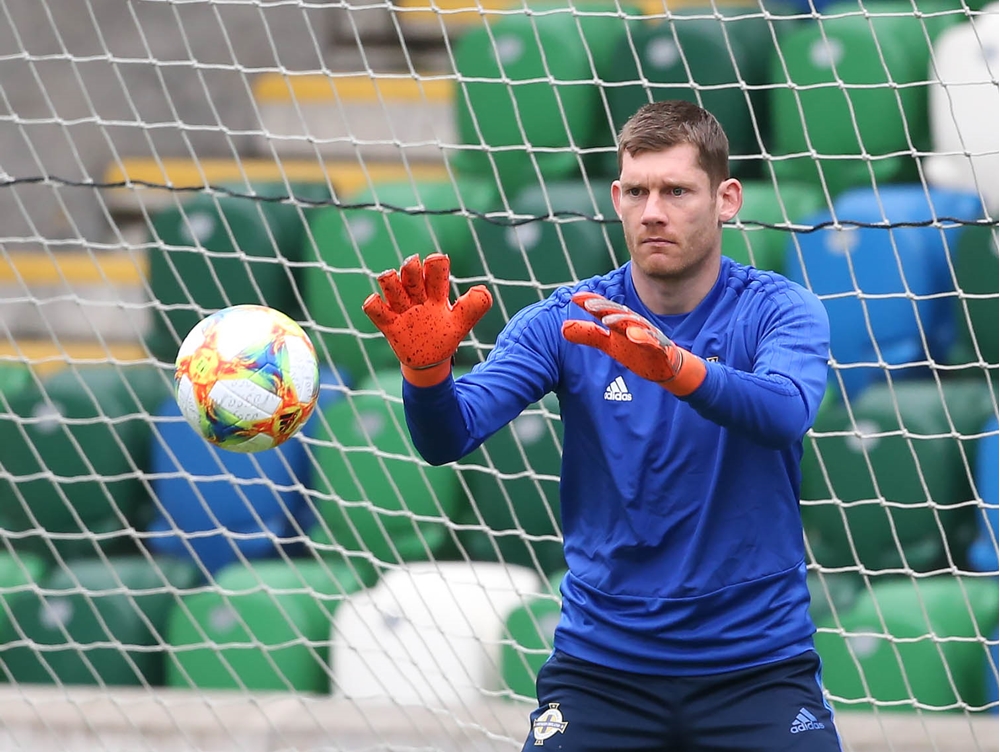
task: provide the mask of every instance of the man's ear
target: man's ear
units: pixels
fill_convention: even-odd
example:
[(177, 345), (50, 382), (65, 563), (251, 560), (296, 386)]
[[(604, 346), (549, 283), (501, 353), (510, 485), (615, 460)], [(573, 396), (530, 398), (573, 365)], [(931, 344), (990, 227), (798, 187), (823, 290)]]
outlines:
[(613, 205), (617, 215), (621, 220), (621, 211), (620, 207), (621, 201), (621, 182), (618, 180), (614, 180), (611, 186), (611, 194)]
[(741, 182), (734, 178), (730, 178), (720, 183), (717, 193), (717, 200), (719, 208), (720, 222), (727, 222), (735, 217), (742, 206), (743, 199)]

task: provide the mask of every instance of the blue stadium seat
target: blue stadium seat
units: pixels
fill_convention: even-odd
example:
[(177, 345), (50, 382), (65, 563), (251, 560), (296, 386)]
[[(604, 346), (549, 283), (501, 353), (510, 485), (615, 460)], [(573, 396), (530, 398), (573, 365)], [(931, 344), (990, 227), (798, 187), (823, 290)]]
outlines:
[[(938, 227), (857, 228), (846, 224), (841, 230), (830, 228), (800, 236), (798, 249), (793, 242), (788, 245), (786, 263), (787, 275), (823, 297), (831, 322), (831, 352), (839, 367), (831, 372), (832, 386), (837, 387), (838, 369), (848, 397), (855, 395), (881, 373), (876, 364), (880, 358), (891, 366), (945, 359), (955, 340), (954, 293), (952, 260), (962, 226)], [(814, 225), (835, 220), (844, 223), (921, 223), (937, 218), (978, 219), (983, 209), (978, 195), (944, 190), (927, 190), (921, 185), (898, 184), (874, 190), (863, 188), (849, 190), (836, 198), (833, 214), (825, 210), (805, 219), (803, 224)], [(919, 297), (915, 302), (907, 297), (907, 292)]]
[[(294, 487), (306, 484), (310, 465), (304, 442), (297, 436), (275, 449), (250, 455), (225, 451), (212, 446), (199, 437), (183, 419), (175, 402), (171, 398), (157, 413), (152, 451), (153, 491), (157, 501), (157, 510), (149, 527), (148, 547), (157, 554), (169, 554), (198, 560), (209, 575), (239, 558), (258, 559), (277, 555), (280, 549), (274, 538), (303, 537), (316, 520), (304, 493)], [(324, 369), (321, 373), (321, 402), (329, 403), (339, 398), (344, 392), (334, 387), (341, 383), (334, 372)], [(303, 431), (306, 436), (317, 430), (315, 413)]]
[(1000, 565), (998, 561), (997, 536), (1000, 531), (1000, 461), (997, 456), (1000, 452), (1000, 439), (998, 439), (998, 420), (994, 416), (983, 429), (986, 436), (979, 440), (976, 451), (975, 481), (978, 492), (986, 506), (979, 514), (979, 534), (969, 550), (970, 563), (975, 570), (983, 572), (998, 572)]

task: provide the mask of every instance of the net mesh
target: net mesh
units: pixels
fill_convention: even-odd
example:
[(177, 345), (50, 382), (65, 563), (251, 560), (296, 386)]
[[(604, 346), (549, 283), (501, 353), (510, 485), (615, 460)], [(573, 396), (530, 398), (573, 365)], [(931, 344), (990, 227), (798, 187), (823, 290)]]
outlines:
[[(729, 133), (733, 173), (744, 185), (744, 209), (724, 230), (724, 254), (797, 280), (819, 294), (832, 321), (831, 380), (802, 460), (802, 502), (818, 648), (846, 750), (997, 749), (998, 283), (998, 7), (965, 0), (714, 3), (404, 0), (366, 3), (289, 0), (0, 0), (0, 667), (0, 748), (16, 750), (519, 749), (539, 667), (551, 649), (563, 571), (558, 490), (562, 424), (551, 396), (531, 407), (469, 457), (441, 468), (422, 463), (407, 437), (395, 358), (359, 308), (379, 273), (413, 254), (449, 253), (456, 295), (476, 283), (489, 285), (496, 304), (458, 351), (458, 372), (483, 361), (508, 318), (561, 285), (606, 272), (628, 259), (608, 189), (616, 171), (615, 132), (643, 101), (683, 97), (711, 109)], [(246, 457), (212, 450), (189, 430), (172, 397), (172, 362), (187, 331), (208, 314), (240, 302), (269, 304), (304, 324), (323, 364), (320, 408), (301, 435), (280, 450)]]

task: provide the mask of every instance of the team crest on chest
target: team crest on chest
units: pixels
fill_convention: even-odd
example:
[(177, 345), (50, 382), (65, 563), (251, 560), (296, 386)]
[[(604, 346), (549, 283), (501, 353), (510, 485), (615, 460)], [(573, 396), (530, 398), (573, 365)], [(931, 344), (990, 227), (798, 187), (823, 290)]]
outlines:
[(563, 733), (568, 725), (559, 709), (559, 703), (549, 703), (546, 709), (534, 722), (532, 728), (535, 740), (533, 745), (540, 746), (547, 740), (559, 733)]

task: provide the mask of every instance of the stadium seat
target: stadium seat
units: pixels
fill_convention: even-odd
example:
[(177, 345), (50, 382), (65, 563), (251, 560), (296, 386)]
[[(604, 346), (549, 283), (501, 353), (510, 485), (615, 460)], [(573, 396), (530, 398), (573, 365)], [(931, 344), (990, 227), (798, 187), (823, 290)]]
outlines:
[(454, 468), (428, 466), (420, 459), (409, 438), (402, 406), (402, 378), (397, 367), (360, 382), (355, 392), (322, 411), (312, 449), (313, 468), (310, 479), (311, 497), (323, 526), (316, 527), (348, 552), (365, 551), (377, 562), (389, 564), (432, 558), (451, 538), (446, 522), (457, 519), (467, 504)]
[[(177, 604), (177, 593), (198, 585), (201, 576), (189, 562), (133, 556), (106, 559), (73, 560), (64, 568), (53, 569), (36, 590), (14, 601), (9, 620), (0, 631), (0, 655), (11, 682), (31, 684), (138, 685), (162, 685), (164, 676), (164, 630), (170, 610)], [(17, 640), (28, 644), (11, 645)]]
[[(831, 321), (831, 352), (836, 363), (831, 372), (831, 384), (838, 387), (841, 381), (849, 398), (874, 380), (883, 380), (888, 372), (894, 376), (927, 374), (928, 358), (946, 362), (956, 341), (954, 259), (961, 228), (949, 222), (947, 228), (913, 226), (890, 229), (862, 228), (848, 224), (839, 229), (832, 227), (797, 237), (797, 244), (790, 242), (786, 252), (787, 276), (821, 296)], [(832, 212), (825, 211), (806, 217), (803, 223), (810, 226), (835, 221), (846, 223), (923, 223), (945, 217), (962, 220), (976, 220), (982, 211), (978, 197), (971, 194), (925, 189), (919, 185), (893, 185), (874, 190), (859, 187), (837, 197)], [(913, 365), (908, 369), (881, 370), (877, 365), (880, 359), (891, 366)]]
[(479, 561), (496, 561), (528, 567), (546, 576), (566, 568), (562, 547), (559, 493), (559, 478), (561, 467), (562, 426), (557, 398), (550, 394), (542, 402), (529, 408), (486, 441), (482, 447), (461, 461), (462, 473), (473, 501), (466, 528), (459, 532), (460, 544), (471, 559)]
[(958, 330), (956, 353), (951, 359), (954, 364), (970, 363), (982, 361), (996, 374), (1000, 365), (1000, 261), (998, 255), (997, 228), (984, 226), (965, 227), (959, 236), (955, 262), (955, 272), (961, 296), (956, 299), (955, 308)]
[(153, 552), (192, 559), (210, 575), (235, 560), (264, 558), (277, 555), (283, 546), (277, 540), (303, 535), (313, 524), (312, 509), (301, 490), (308, 480), (309, 460), (301, 437), (294, 437), (278, 448), (252, 454), (242, 454), (219, 449), (204, 441), (184, 419), (175, 400), (170, 398), (157, 410), (151, 454), (152, 489), (157, 510), (147, 529), (146, 544)]
[(481, 213), (496, 209), (496, 189), (491, 180), (468, 179), (452, 180), (382, 183), (347, 198), (345, 204), (355, 206), (379, 204), (379, 208), (340, 209), (334, 207), (317, 213), (311, 225), (311, 242), (307, 243), (307, 260), (313, 263), (304, 271), (304, 296), (311, 318), (316, 322), (315, 343), (321, 357), (329, 357), (355, 380), (371, 376), (374, 371), (397, 363), (388, 344), (360, 308), (371, 292), (381, 292), (373, 276), (384, 270), (399, 267), (405, 258), (416, 253), (422, 258), (435, 251), (450, 255), (454, 277), (468, 277), (471, 259), (479, 255), (470, 229), (474, 220), (451, 212), (460, 209)]
[(29, 386), (33, 379), (31, 369), (26, 363), (16, 362), (0, 362), (0, 413), (7, 412), (8, 400), (13, 396)]
[(539, 670), (552, 653), (555, 630), (561, 614), (561, 598), (559, 587), (565, 574), (564, 570), (556, 573), (548, 580), (549, 591), (533, 597), (510, 612), (505, 624), (506, 635), (501, 650), (501, 669), (504, 686), (516, 696), (531, 698), (536, 697), (536, 678)]
[(910, 1), (876, 0), (864, 3), (864, 14), (855, 0), (827, 5), (821, 22), (803, 24), (778, 39), (778, 47), (771, 57), (771, 123), (774, 136), (774, 171), (779, 180), (803, 180), (824, 185), (832, 197), (853, 186), (871, 186), (873, 177), (879, 187), (887, 182), (916, 180), (917, 176), (912, 150), (928, 151), (930, 146), (927, 105), (927, 87), (914, 84), (926, 81), (930, 52), (929, 45), (942, 30), (966, 17), (961, 13), (941, 12), (955, 9), (955, 2), (926, 0), (920, 6), (925, 15), (917, 15)]
[[(42, 556), (29, 553), (13, 553), (0, 551), (0, 634), (5, 632), (10, 613), (17, 600), (32, 592), (45, 577), (50, 563)], [(7, 503), (4, 499), (0, 503)]]
[(1000, 41), (1000, 10), (994, 2), (980, 15), (946, 30), (935, 40), (933, 60), (927, 71), (932, 83), (929, 94), (929, 113), (933, 152), (922, 160), (928, 182), (938, 187), (971, 192), (981, 195), (987, 212), (996, 218), (1000, 200), (1000, 121), (982, 114), (1000, 109), (1000, 96), (995, 82), (1000, 65), (997, 58)]
[(229, 564), (217, 574), (213, 587), (185, 595), (171, 611), (165, 636), (172, 649), (166, 668), (167, 686), (207, 689), (239, 689), (245, 691), (329, 692), (328, 649), (331, 618), (344, 598), (364, 586), (355, 573), (345, 565), (331, 566), (316, 559), (288, 559)]
[(998, 562), (998, 536), (1000, 532), (1000, 473), (1000, 442), (997, 417), (993, 416), (983, 426), (982, 431), (985, 435), (976, 442), (975, 479), (976, 489), (985, 506), (977, 512), (978, 534), (969, 551), (969, 560), (973, 570), (1000, 574), (1000, 562)]
[[(149, 269), (151, 293), (157, 304), (148, 341), (151, 351), (161, 359), (172, 362), (183, 338), (207, 313), (236, 304), (263, 304), (279, 310), (297, 320), (302, 318), (298, 270), (288, 264), (301, 260), (305, 224), (313, 209), (280, 202), (200, 194), (186, 202), (158, 212), (153, 216)], [(320, 200), (329, 197), (327, 185), (318, 183), (292, 186), (293, 196), (307, 200)], [(285, 185), (261, 184), (252, 187), (261, 197), (289, 195)], [(246, 187), (238, 187), (237, 192), (248, 192)]]
[[(632, 25), (630, 34), (619, 37), (613, 54), (605, 58), (606, 68), (601, 74), (615, 129), (609, 136), (614, 144), (614, 136), (637, 109), (651, 100), (683, 99), (699, 104), (715, 115), (728, 135), (731, 155), (730, 170), (737, 177), (753, 177), (760, 173), (762, 154), (770, 139), (766, 99), (769, 80), (768, 59), (774, 45), (772, 30), (781, 31), (784, 27), (742, 7), (704, 5), (675, 11), (668, 22), (648, 22)], [(610, 154), (609, 172), (617, 174), (616, 155)], [(718, 12), (723, 18), (712, 18)]]
[(502, 689), (500, 656), (505, 622), (511, 611), (543, 591), (544, 585), (536, 573), (526, 568), (489, 563), (430, 562), (388, 572), (374, 588), (355, 594), (335, 614), (331, 634), (334, 687), (341, 696), (354, 699), (384, 699), (401, 705), (420, 704), (432, 707), (445, 707), (479, 700)]
[(539, 7), (539, 14), (504, 14), (489, 24), (467, 30), (454, 46), (454, 65), (460, 80), (455, 91), (459, 143), (470, 147), (459, 151), (452, 162), (461, 173), (496, 176), (508, 197), (520, 187), (576, 176), (591, 169), (585, 162), (603, 163), (603, 156), (585, 160), (582, 150), (612, 150), (614, 146), (609, 119), (596, 81), (630, 22), (616, 16), (636, 12), (625, 5), (596, 2), (586, 4), (587, 16), (569, 8)]
[(518, 192), (511, 203), (511, 214), (520, 224), (484, 223), (477, 227), (482, 266), (470, 272), (473, 277), (487, 275), (495, 303), (472, 332), (475, 337), (484, 343), (492, 343), (508, 320), (523, 307), (545, 298), (557, 287), (607, 272), (628, 260), (623, 233), (610, 196), (610, 181), (557, 180), (540, 187), (529, 187)]
[(865, 579), (855, 572), (822, 572), (810, 569), (807, 576), (807, 584), (811, 598), (810, 615), (814, 623), (826, 622), (833, 616), (844, 612), (852, 608), (860, 593), (865, 587)]
[(964, 437), (977, 435), (993, 409), (989, 389), (982, 380), (943, 381), (940, 388), (935, 380), (900, 381), (893, 386), (874, 384), (851, 400), (850, 409), (838, 402), (828, 402), (815, 421), (813, 437), (806, 441), (802, 465), (802, 517), (808, 542), (816, 563), (824, 567), (865, 567), (869, 572), (906, 567), (914, 571), (927, 571), (954, 561), (961, 565), (976, 530), (976, 509), (967, 466), (974, 448), (972, 439), (952, 438), (953, 431)]
[[(826, 204), (821, 190), (813, 184), (787, 181), (776, 182), (769, 180), (743, 180), (743, 205), (735, 220), (723, 230), (722, 254), (743, 264), (752, 265), (759, 269), (783, 273), (786, 266), (786, 246), (794, 245), (793, 238), (798, 237), (790, 231), (764, 228), (755, 223), (775, 225), (784, 224), (801, 224), (802, 220), (820, 211)], [(737, 220), (745, 225), (742, 229), (735, 224)]]
[[(81, 365), (65, 368), (46, 377), (39, 385), (33, 381), (9, 399), (9, 414), (0, 414), (0, 464), (9, 479), (0, 481), (0, 496), (12, 500), (0, 507), (0, 528), (10, 532), (10, 542), (17, 550), (28, 550), (47, 556), (79, 557), (93, 555), (98, 546), (110, 553), (131, 546), (134, 536), (130, 528), (142, 528), (149, 510), (144, 476), (149, 467), (150, 415), (171, 395), (172, 375), (152, 365)], [(95, 534), (108, 534), (98, 540)]]
[[(874, 579), (871, 590), (861, 591), (853, 608), (839, 613), (839, 627), (830, 619), (819, 624), (814, 643), (823, 661), (823, 682), (836, 708), (873, 709), (877, 702), (880, 710), (916, 711), (918, 707), (962, 712), (961, 702), (980, 709), (985, 705), (987, 641), (997, 628), (1000, 601), (995, 581), (947, 575), (920, 579), (900, 578)], [(842, 627), (847, 636), (827, 630)]]

